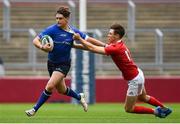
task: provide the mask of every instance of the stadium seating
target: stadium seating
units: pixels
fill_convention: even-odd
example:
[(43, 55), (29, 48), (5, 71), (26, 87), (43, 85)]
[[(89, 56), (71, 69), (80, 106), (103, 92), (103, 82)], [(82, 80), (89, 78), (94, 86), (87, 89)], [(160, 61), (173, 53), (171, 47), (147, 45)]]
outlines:
[[(11, 3), (11, 27), (15, 29), (27, 29), (27, 32), (12, 32), (12, 37), (10, 42), (5, 42), (2, 38), (2, 32), (0, 32), (0, 55), (5, 63), (19, 62), (19, 63), (28, 61), (28, 48), (29, 40), (28, 29), (31, 28), (37, 29), (38, 31), (51, 24), (55, 22), (54, 17), (55, 11), (59, 5), (56, 3)], [(149, 29), (153, 31), (156, 28), (160, 28), (164, 33), (164, 62), (180, 62), (180, 55), (178, 54), (180, 51), (180, 37), (179, 32), (175, 33), (167, 32), (171, 29), (175, 29), (180, 28), (180, 17), (179, 13), (180, 9), (180, 3), (136, 3), (136, 29)], [(107, 29), (113, 22), (117, 22), (123, 24), (127, 29), (127, 4), (123, 3), (89, 3), (87, 7), (87, 25), (88, 29), (95, 29), (97, 28), (101, 30)], [(134, 58), (137, 63), (148, 62), (155, 62), (155, 32), (137, 32), (135, 39), (135, 45), (130, 43), (127, 37), (125, 38)], [(37, 49), (38, 54), (37, 61), (40, 62), (46, 62), (46, 54), (38, 50)], [(79, 19), (79, 13), (77, 9), (76, 16), (76, 23)], [(107, 62), (112, 61), (104, 56), (103, 61)], [(2, 27), (2, 16), (0, 16), (0, 27)], [(113, 70), (111, 74), (118, 74), (120, 73)], [(103, 33), (104, 37), (101, 39), (105, 40), (106, 33)], [(179, 74), (176, 72), (168, 72), (171, 74)], [(0, 7), (0, 14), (2, 14), (2, 7)], [(146, 74), (151, 74), (151, 71), (147, 71)], [(61, 5), (66, 5), (65, 3), (61, 3)]]

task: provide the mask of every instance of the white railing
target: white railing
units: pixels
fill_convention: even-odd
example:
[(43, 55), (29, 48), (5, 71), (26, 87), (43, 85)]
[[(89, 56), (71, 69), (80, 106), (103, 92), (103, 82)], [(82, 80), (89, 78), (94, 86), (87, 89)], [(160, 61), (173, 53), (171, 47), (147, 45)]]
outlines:
[(28, 51), (29, 49), (28, 54), (28, 61), (31, 66), (32, 64), (32, 70), (35, 71), (36, 69), (35, 64), (36, 66), (37, 60), (37, 54), (36, 49), (33, 44), (32, 42), (34, 38), (37, 34), (35, 30), (31, 28), (28, 30), (29, 34), (29, 44), (28, 47), (29, 47)]
[(135, 16), (136, 6), (132, 0), (128, 0), (128, 27), (127, 25), (128, 29), (128, 33), (127, 34), (130, 41), (133, 42), (135, 41), (135, 20), (136, 20)]
[[(148, 32), (153, 34), (154, 31), (154, 39), (156, 39), (155, 44), (154, 42), (155, 47), (153, 48), (156, 48), (151, 50), (155, 50), (155, 53), (154, 58), (155, 56), (154, 62), (141, 62), (137, 63), (141, 68), (146, 69), (146, 68), (159, 69), (162, 71), (164, 70), (162, 69), (168, 69), (173, 68), (171, 69), (176, 69), (180, 68), (180, 63), (179, 63), (176, 61), (167, 63), (162, 60), (164, 59), (163, 52), (164, 54), (163, 47), (163, 37), (165, 37), (165, 35), (163, 35), (162, 31), (158, 29), (151, 30), (147, 30), (143, 29), (144, 30), (136, 29), (137, 33), (141, 33)], [(27, 50), (28, 52), (28, 58), (27, 62), (21, 63), (13, 62), (13, 61), (9, 63), (9, 62), (4, 61), (5, 70), (6, 68), (11, 69), (9, 68), (18, 69), (24, 69), (28, 68), (32, 70), (40, 69), (45, 67), (46, 65), (46, 61), (42, 63), (37, 61), (37, 55), (36, 51), (37, 49), (33, 46), (32, 41), (36, 34), (34, 30), (33, 29), (25, 30), (26, 29), (21, 30), (17, 29), (13, 29), (12, 32), (17, 32), (21, 33), (26, 31), (29, 35), (29, 41), (25, 41), (25, 42), (29, 42), (29, 45)], [(114, 69), (115, 67), (113, 63), (111, 62), (104, 62), (103, 59), (104, 59), (102, 55), (97, 55), (96, 53), (96, 68), (98, 71), (102, 71), (103, 74), (106, 70)], [(180, 30), (175, 29), (177, 30), (169, 30), (169, 32), (170, 32), (178, 34), (178, 33)], [(91, 30), (88, 32), (92, 33), (99, 32), (103, 32), (101, 31), (95, 31), (96, 29), (95, 30)], [(163, 32), (168, 32), (168, 30), (163, 30)], [(102, 39), (101, 37), (97, 37), (97, 39)], [(0, 32), (3, 32), (2, 28), (1, 30), (0, 28)], [(98, 35), (98, 33), (95, 34)], [(141, 54), (143, 54), (142, 52)], [(39, 33), (39, 30), (38, 31)]]
[[(77, 81), (76, 75), (77, 77), (76, 63), (77, 59), (76, 54), (76, 49), (72, 49), (71, 52), (71, 61), (72, 59), (71, 64), (72, 69), (71, 72), (71, 87), (75, 92), (77, 89), (76, 83)], [(76, 5), (74, 1), (70, 0), (68, 0), (68, 4), (70, 7), (71, 12), (71, 16), (70, 21), (73, 26), (77, 25), (76, 24)], [(73, 100), (72, 98), (71, 103), (76, 104), (77, 104), (77, 102), (74, 98)]]
[[(155, 63), (161, 65), (163, 64), (163, 34), (161, 30), (159, 29), (155, 29), (156, 38), (156, 42), (155, 57)], [(160, 67), (160, 71), (162, 72), (163, 70), (162, 69), (164, 68)]]
[(3, 35), (3, 39), (7, 40), (5, 41), (10, 41), (11, 34), (10, 29), (11, 27), (10, 22), (11, 18), (10, 14), (11, 6), (9, 0), (3, 0), (3, 31), (4, 29)]

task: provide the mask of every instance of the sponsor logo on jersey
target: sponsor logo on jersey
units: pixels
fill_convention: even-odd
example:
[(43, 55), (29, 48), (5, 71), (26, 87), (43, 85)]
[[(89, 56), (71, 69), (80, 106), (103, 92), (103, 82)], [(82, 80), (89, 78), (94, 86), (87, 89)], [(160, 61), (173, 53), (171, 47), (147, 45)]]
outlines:
[(71, 43), (69, 42), (63, 41), (61, 42), (54, 42), (57, 44), (62, 44), (71, 45)]
[(63, 34), (63, 33), (59, 35), (62, 37), (66, 37), (67, 35), (68, 34)]

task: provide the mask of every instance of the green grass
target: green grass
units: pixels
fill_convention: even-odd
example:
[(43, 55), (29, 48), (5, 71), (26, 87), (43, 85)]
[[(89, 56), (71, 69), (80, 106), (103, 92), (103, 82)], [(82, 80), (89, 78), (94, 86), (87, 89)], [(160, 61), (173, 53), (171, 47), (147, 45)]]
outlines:
[(158, 118), (152, 115), (144, 114), (131, 114), (125, 113), (123, 107), (124, 109), (123, 104), (99, 104), (91, 105), (89, 106), (89, 110), (88, 112), (84, 112), (81, 107), (80, 105), (65, 104), (59, 103), (53, 103), (49, 104), (45, 104), (38, 112), (35, 116), (30, 118), (25, 115), (24, 110), (28, 109), (32, 107), (32, 104), (0, 104), (0, 123), (180, 123), (180, 104), (166, 104), (173, 109), (173, 113), (169, 116), (166, 118)]

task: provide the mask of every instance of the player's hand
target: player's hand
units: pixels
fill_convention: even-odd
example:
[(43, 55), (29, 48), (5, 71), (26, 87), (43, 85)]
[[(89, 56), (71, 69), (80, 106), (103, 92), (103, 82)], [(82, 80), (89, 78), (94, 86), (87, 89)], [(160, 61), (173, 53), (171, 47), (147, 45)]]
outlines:
[(41, 49), (46, 52), (48, 52), (52, 51), (52, 45), (51, 47), (50, 43), (46, 43), (48, 44), (43, 45)]
[(79, 33), (74, 33), (73, 38), (75, 40), (80, 40), (81, 38)]

